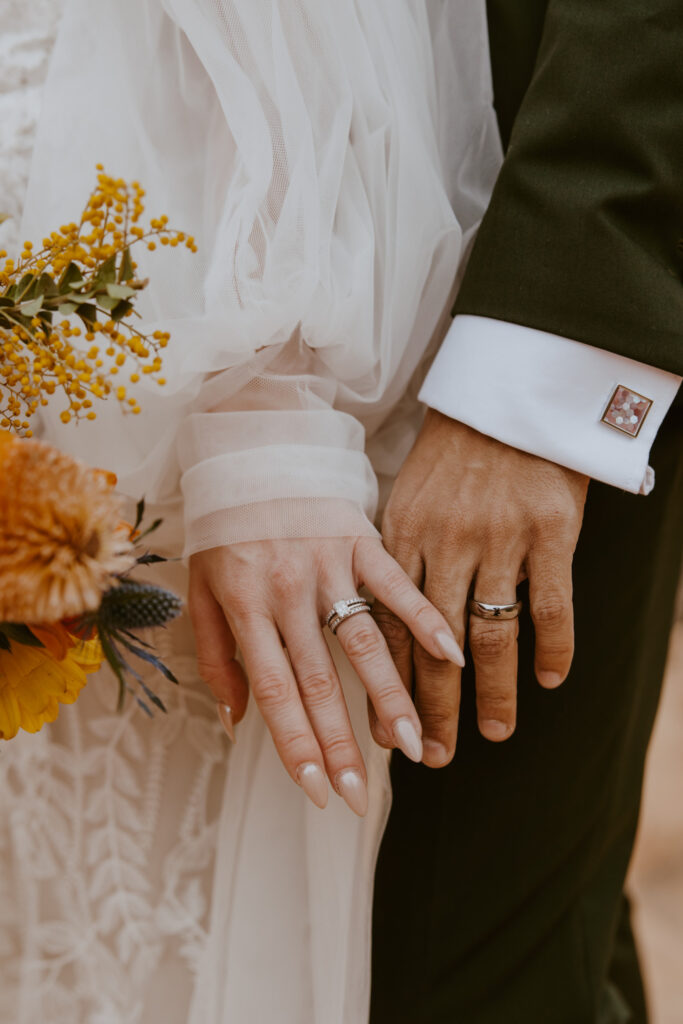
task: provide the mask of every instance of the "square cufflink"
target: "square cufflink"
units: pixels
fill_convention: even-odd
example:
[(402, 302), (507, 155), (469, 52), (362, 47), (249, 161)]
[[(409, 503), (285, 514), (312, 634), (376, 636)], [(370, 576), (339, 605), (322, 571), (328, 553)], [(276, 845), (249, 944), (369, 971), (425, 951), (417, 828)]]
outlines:
[(637, 436), (648, 413), (654, 402), (622, 385), (618, 385), (611, 397), (601, 422), (634, 438)]

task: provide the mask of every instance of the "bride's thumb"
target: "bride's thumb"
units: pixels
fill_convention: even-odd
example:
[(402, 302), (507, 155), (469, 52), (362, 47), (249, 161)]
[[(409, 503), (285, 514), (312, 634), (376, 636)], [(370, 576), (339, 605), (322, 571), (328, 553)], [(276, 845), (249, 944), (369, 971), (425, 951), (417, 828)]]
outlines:
[(188, 605), (196, 642), (198, 669), (201, 677), (208, 687), (216, 701), (218, 717), (231, 740), (235, 741), (235, 726), (245, 714), (248, 698), (248, 683), (244, 670), (236, 658), (236, 642), (220, 605), (203, 581), (190, 586)]

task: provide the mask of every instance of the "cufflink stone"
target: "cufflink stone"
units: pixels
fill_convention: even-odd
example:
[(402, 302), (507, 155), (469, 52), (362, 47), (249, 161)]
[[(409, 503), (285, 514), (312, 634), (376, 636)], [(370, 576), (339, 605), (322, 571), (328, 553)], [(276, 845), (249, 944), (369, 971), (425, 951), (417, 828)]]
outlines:
[(637, 437), (644, 421), (654, 401), (637, 393), (622, 385), (618, 385), (611, 397), (601, 422), (633, 438)]

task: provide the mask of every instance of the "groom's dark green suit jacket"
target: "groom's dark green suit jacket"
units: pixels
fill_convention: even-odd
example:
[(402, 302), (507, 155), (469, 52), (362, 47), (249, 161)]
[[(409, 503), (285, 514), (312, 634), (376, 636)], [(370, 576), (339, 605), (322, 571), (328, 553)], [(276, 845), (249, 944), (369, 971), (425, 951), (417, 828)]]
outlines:
[(683, 375), (683, 0), (487, 0), (496, 111), (508, 153), (474, 248), (456, 304), (456, 312), (487, 316), (556, 333)]

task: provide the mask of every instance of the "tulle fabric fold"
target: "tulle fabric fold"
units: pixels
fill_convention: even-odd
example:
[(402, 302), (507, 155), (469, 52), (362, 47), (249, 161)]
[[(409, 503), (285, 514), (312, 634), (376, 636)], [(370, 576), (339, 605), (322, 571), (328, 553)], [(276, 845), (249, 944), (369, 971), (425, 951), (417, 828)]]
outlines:
[[(196, 237), (199, 256), (169, 250), (140, 254), (140, 274), (152, 278), (141, 307), (146, 327), (171, 330), (172, 342), (165, 352), (163, 396), (143, 381), (143, 417), (119, 426), (118, 410), (105, 408), (84, 446), (90, 452), (116, 429), (115, 467), (128, 494), (143, 481), (151, 500), (178, 500), (180, 473), (191, 524), (220, 510), (223, 527), (212, 541), (211, 531), (200, 530), (202, 546), (218, 543), (232, 514), (231, 539), (243, 540), (244, 504), (223, 500), (227, 490), (249, 491), (243, 477), (250, 460), (231, 458), (197, 473), (175, 446), (187, 428), (186, 416), (209, 416), (218, 407), (226, 414), (253, 378), (291, 377), (278, 430), (284, 458), (302, 432), (301, 413), (326, 407), (331, 415), (300, 452), (300, 472), (291, 472), (292, 499), (318, 501), (336, 499), (333, 416), (351, 415), (365, 428), (368, 452), (375, 432), (385, 427), (415, 375), (453, 292), (459, 265), (484, 209), (501, 154), (491, 102), (484, 4), (478, 0), (377, 0), (365, 5), (343, 0), (99, 0), (96, 13), (87, 0), (70, 0), (57, 46), (38, 144), (24, 230), (36, 235), (81, 206), (99, 158), (114, 173), (143, 181), (151, 212), (163, 212)], [(358, 510), (353, 531), (368, 532), (376, 510), (365, 460), (339, 458), (339, 475), (354, 461), (351, 501)], [(267, 460), (262, 459), (260, 501), (273, 501), (270, 524), (265, 504), (259, 519), (263, 536), (280, 536), (290, 518), (276, 514), (282, 479), (275, 471), (269, 496)], [(222, 420), (220, 437), (238, 433), (244, 452), (254, 448), (244, 421), (230, 430)], [(61, 137), (64, 111), (72, 111), (79, 129), (67, 146)], [(274, 396), (266, 388), (250, 408), (267, 412)], [(319, 444), (331, 450), (325, 474), (314, 450)], [(208, 485), (211, 467), (216, 471), (216, 493)], [(350, 529), (348, 515), (339, 515), (339, 528)], [(313, 515), (328, 535), (335, 528)]]

